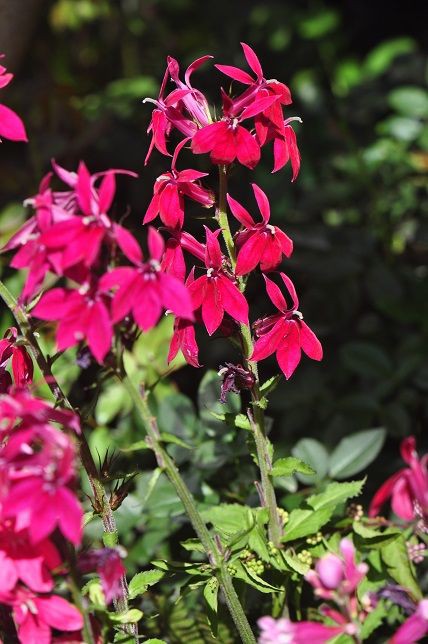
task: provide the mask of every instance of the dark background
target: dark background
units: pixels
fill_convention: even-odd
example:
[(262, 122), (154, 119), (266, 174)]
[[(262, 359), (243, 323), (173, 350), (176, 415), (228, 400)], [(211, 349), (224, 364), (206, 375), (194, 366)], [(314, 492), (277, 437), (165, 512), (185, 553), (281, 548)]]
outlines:
[[(267, 75), (289, 84), (295, 101), (287, 115), (301, 115), (304, 124), (296, 126), (302, 157), (302, 171), (296, 183), (290, 183), (290, 168), (271, 176), (272, 158), (268, 149), (254, 174), (237, 167), (229, 191), (251, 208), (248, 183), (255, 180), (269, 193), (274, 219), (295, 241), (295, 252), (285, 268), (298, 285), (305, 319), (322, 339), (326, 357), (320, 365), (304, 359), (292, 380), (271, 396), (275, 441), (287, 448), (304, 436), (316, 437), (330, 447), (351, 432), (378, 426), (387, 427), (389, 439), (380, 465), (375, 465), (373, 483), (384, 479), (399, 463), (398, 442), (412, 432), (421, 444), (428, 415), (428, 336), (427, 228), (428, 110), (426, 41), (428, 20), (423, 2), (312, 1), (263, 2), (218, 0), (212, 3), (189, 0), (58, 0), (0, 2), (0, 48), (7, 55), (6, 63), (17, 77), (1, 98), (24, 118), (30, 139), (29, 146), (4, 142), (0, 149), (0, 228), (5, 240), (23, 219), (22, 198), (33, 194), (52, 157), (72, 170), (83, 157), (92, 171), (113, 167), (126, 167), (140, 172), (140, 181), (120, 179), (118, 215), (131, 208), (130, 224), (136, 234), (150, 198), (154, 178), (167, 168), (168, 161), (155, 152), (147, 169), (143, 168), (151, 106), (140, 102), (146, 96), (157, 96), (168, 53), (185, 65), (204, 53), (214, 54), (216, 62), (244, 66), (239, 40), (253, 45)], [(203, 363), (213, 368), (232, 355), (226, 342), (202, 340)], [(208, 64), (193, 77), (215, 102), (223, 77)], [(186, 368), (176, 376), (177, 388), (192, 394), (200, 374)], [(256, 284), (252, 291), (254, 314), (269, 312)], [(205, 169), (206, 158), (183, 158), (181, 162)], [(274, 363), (262, 363), (265, 376), (273, 374)]]

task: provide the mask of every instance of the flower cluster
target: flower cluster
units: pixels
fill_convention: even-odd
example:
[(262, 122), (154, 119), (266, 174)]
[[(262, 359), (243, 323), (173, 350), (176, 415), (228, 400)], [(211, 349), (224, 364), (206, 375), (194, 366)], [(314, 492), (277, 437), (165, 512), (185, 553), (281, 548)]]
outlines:
[[(54, 409), (44, 401), (33, 396), (23, 385), (30, 382), (32, 377), (32, 364), (24, 347), (15, 344), (16, 330), (12, 328), (2, 342), (2, 368), (6, 369), (6, 355), (10, 356), (14, 381), (0, 393), (0, 441), (2, 445), (0, 456), (0, 603), (10, 607), (21, 642), (51, 642), (51, 628), (67, 631), (79, 630), (83, 623), (81, 613), (65, 599), (54, 594), (54, 574), (64, 568), (63, 559), (52, 538), (56, 529), (72, 544), (77, 545), (81, 543), (83, 512), (73, 490), (75, 475), (75, 444), (69, 434), (80, 430), (78, 420), (73, 413)], [(61, 431), (56, 425), (69, 432)]]

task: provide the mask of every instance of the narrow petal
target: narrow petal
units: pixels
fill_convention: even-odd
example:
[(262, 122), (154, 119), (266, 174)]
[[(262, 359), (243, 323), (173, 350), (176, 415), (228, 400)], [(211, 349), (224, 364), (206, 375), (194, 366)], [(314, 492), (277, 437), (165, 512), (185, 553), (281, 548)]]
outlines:
[(115, 194), (116, 186), (115, 178), (114, 173), (107, 173), (103, 179), (99, 191), (99, 214), (107, 213), (111, 206)]
[(410, 521), (415, 517), (414, 500), (414, 495), (409, 481), (407, 480), (412, 476), (407, 471), (403, 476), (398, 479), (393, 488), (391, 504), (392, 509), (397, 516), (406, 521)]
[(4, 105), (0, 104), (0, 137), (3, 137), (13, 141), (22, 141), (27, 142), (28, 140), (24, 124), (19, 116), (11, 109)]
[(92, 214), (92, 197), (91, 178), (85, 163), (81, 161), (78, 168), (78, 178), (76, 188), (76, 194), (78, 202), (83, 213), (87, 215)]
[(249, 66), (256, 75), (258, 79), (263, 79), (263, 73), (261, 65), (259, 60), (254, 50), (250, 46), (243, 42), (240, 42), (243, 49), (245, 57)]
[(264, 222), (266, 225), (270, 219), (270, 205), (267, 197), (264, 191), (253, 182), (252, 186), (254, 194), (256, 200)]
[(206, 235), (206, 252), (205, 263), (208, 268), (213, 268), (220, 269), (222, 264), (222, 255), (219, 243), (218, 241), (218, 237), (221, 231), (219, 229), (213, 232), (206, 226), (204, 226)]
[(79, 545), (82, 539), (83, 521), (83, 510), (75, 495), (67, 487), (61, 487), (56, 494), (56, 499), (58, 507), (59, 520), (59, 524), (61, 531), (65, 537), (75, 545)]
[(143, 220), (143, 224), (146, 224), (150, 222), (155, 219), (159, 212), (160, 193), (153, 194), (153, 196), (148, 207), (145, 215)]
[(118, 224), (114, 223), (113, 226), (113, 234), (117, 244), (125, 256), (132, 262), (137, 265), (141, 262), (143, 258), (141, 249), (135, 237), (125, 228)]
[(224, 65), (216, 64), (215, 66), (220, 72), (237, 81), (247, 85), (251, 85), (254, 83), (254, 79), (246, 72), (236, 67), (228, 65)]
[(276, 284), (265, 275), (263, 275), (266, 285), (266, 289), (268, 296), (274, 305), (279, 311), (284, 312), (287, 310), (287, 306), (286, 301), (279, 288)]
[(194, 281), (188, 286), (189, 292), (192, 298), (193, 310), (197, 309), (201, 306), (203, 301), (205, 298), (208, 279), (205, 274), (199, 278)]
[(282, 252), (286, 257), (290, 257), (293, 251), (293, 242), (279, 227), (275, 226), (275, 235), (279, 242), (281, 246)]
[(312, 330), (308, 326), (304, 321), (299, 321), (300, 333), (300, 337), (301, 347), (307, 356), (315, 360), (320, 361), (323, 356), (323, 351), (322, 346), (320, 342)]
[(44, 320), (57, 320), (63, 316), (67, 310), (69, 306), (67, 299), (67, 290), (60, 288), (54, 288), (44, 294), (32, 311), (32, 315)]
[(108, 311), (102, 301), (95, 302), (90, 313), (87, 330), (87, 342), (90, 349), (96, 360), (101, 364), (111, 347), (112, 337), (112, 326)]
[(83, 617), (77, 608), (61, 597), (53, 595), (49, 597), (37, 597), (35, 601), (38, 611), (42, 620), (50, 626), (61, 631), (69, 631), (80, 630), (83, 626)]
[(193, 308), (192, 299), (188, 288), (174, 276), (163, 273), (159, 274), (159, 282), (162, 304), (165, 309), (172, 310), (177, 317), (183, 318), (189, 320), (193, 320)]
[(272, 233), (268, 232), (264, 234), (266, 241), (263, 252), (260, 259), (260, 269), (264, 272), (268, 272), (272, 271), (276, 269), (280, 263), (282, 259), (282, 251), (280, 243), (276, 236), (271, 234)]
[(184, 220), (184, 207), (183, 198), (179, 195), (178, 186), (172, 183), (167, 183), (159, 196), (159, 208), (161, 219), (166, 226), (170, 228), (182, 228)]
[(280, 275), (292, 299), (293, 305), (293, 310), (297, 310), (299, 305), (299, 301), (297, 295), (294, 285), (291, 279), (286, 275), (282, 272), (280, 272)]
[(237, 156), (240, 163), (248, 168), (253, 169), (258, 163), (260, 159), (260, 148), (255, 138), (242, 126), (238, 126), (236, 130), (236, 140)]
[(264, 251), (266, 243), (266, 235), (262, 235), (255, 231), (241, 247), (238, 253), (235, 273), (239, 276), (247, 274), (253, 270), (257, 266)]
[(377, 491), (371, 501), (368, 514), (370, 517), (374, 517), (378, 515), (382, 506), (384, 505), (391, 496), (395, 485), (400, 478), (404, 475), (406, 471), (405, 469), (401, 469), (393, 475), (386, 480)]
[(224, 311), (220, 291), (217, 287), (214, 279), (209, 278), (207, 281), (205, 293), (205, 297), (202, 303), (202, 318), (207, 330), (208, 334), (211, 335), (217, 330), (221, 323), (224, 316)]
[(139, 292), (139, 298), (135, 300), (135, 303), (132, 308), (134, 318), (137, 324), (143, 331), (147, 331), (155, 326), (158, 321), (162, 311), (162, 306), (159, 295), (158, 289), (158, 285), (156, 284), (145, 282), (144, 287)]
[(278, 348), (276, 355), (278, 363), (286, 378), (289, 379), (294, 372), (300, 361), (301, 355), (299, 332), (298, 326), (293, 322), (289, 322), (290, 328), (287, 336)]
[(150, 255), (152, 259), (159, 261), (161, 260), (164, 250), (164, 242), (162, 237), (158, 231), (154, 227), (150, 226), (148, 234), (148, 246)]
[(299, 151), (297, 145), (296, 134), (291, 126), (287, 126), (285, 129), (285, 136), (289, 152), (292, 168), (293, 173), (292, 177), (292, 181), (295, 181), (299, 173), (301, 160)]
[(248, 324), (248, 317), (249, 309), (247, 301), (243, 293), (241, 293), (239, 289), (229, 278), (224, 275), (220, 275), (218, 278), (218, 289), (220, 289), (223, 306), (232, 318), (241, 323)]
[(272, 95), (265, 96), (254, 101), (241, 112), (240, 121), (253, 117), (263, 112), (273, 105), (274, 103), (279, 101), (279, 96), (274, 95), (270, 94)]
[(255, 226), (255, 223), (248, 211), (236, 200), (228, 194), (227, 196), (227, 200), (232, 213), (235, 217), (243, 226), (247, 228), (251, 228)]
[(202, 128), (196, 132), (192, 139), (191, 147), (194, 154), (205, 153), (211, 151), (215, 144), (217, 138), (222, 136), (228, 125), (224, 122), (216, 122)]

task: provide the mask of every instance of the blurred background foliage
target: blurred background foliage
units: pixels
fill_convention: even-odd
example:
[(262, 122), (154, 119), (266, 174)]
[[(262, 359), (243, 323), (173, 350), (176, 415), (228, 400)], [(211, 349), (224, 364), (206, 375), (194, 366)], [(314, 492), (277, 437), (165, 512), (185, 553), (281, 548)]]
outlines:
[[(287, 114), (301, 116), (304, 124), (296, 126), (303, 162), (297, 183), (290, 184), (290, 169), (271, 175), (271, 150), (266, 150), (254, 174), (236, 167), (230, 182), (230, 192), (252, 208), (247, 185), (253, 179), (267, 191), (272, 203), (274, 220), (295, 240), (295, 252), (284, 268), (298, 284), (304, 316), (323, 341), (326, 356), (321, 365), (304, 360), (289, 384), (284, 382), (271, 395), (272, 436), (279, 452), (287, 453), (302, 438), (318, 439), (331, 451), (344, 436), (374, 427), (385, 427), (388, 434), (381, 461), (369, 469), (370, 491), (399, 465), (398, 445), (401, 438), (413, 432), (422, 448), (428, 417), (428, 206), (427, 195), (428, 159), (427, 23), (423, 3), (407, 2), (406, 7), (394, 12), (389, 3), (348, 0), (206, 2), (187, 0), (52, 0), (41, 5), (39, 19), (25, 46), (25, 56), (15, 62), (16, 79), (8, 93), (8, 103), (24, 117), (30, 137), (29, 147), (4, 142), (0, 148), (1, 236), (3, 242), (26, 216), (21, 200), (34, 192), (52, 157), (71, 169), (83, 157), (92, 171), (121, 166), (141, 172), (141, 180), (120, 179), (118, 217), (127, 212), (127, 222), (138, 236), (154, 179), (166, 169), (169, 161), (155, 152), (147, 169), (142, 168), (149, 141), (145, 133), (152, 108), (141, 99), (157, 95), (168, 53), (179, 59), (183, 66), (204, 53), (213, 54), (217, 62), (242, 66), (241, 39), (256, 48), (266, 74), (289, 84), (295, 101)], [(109, 443), (129, 449), (118, 457), (124, 471), (147, 468), (119, 512), (124, 541), (135, 564), (143, 564), (166, 548), (165, 536), (181, 529), (181, 519), (169, 521), (182, 513), (166, 480), (148, 471), (154, 464), (142, 449), (140, 429), (121, 390), (111, 382), (87, 389), (91, 378), (84, 372), (77, 378), (72, 355), (61, 358), (57, 365), (78, 403), (94, 406), (92, 445), (103, 455)], [(203, 374), (177, 362), (169, 382), (154, 387), (162, 431), (176, 436), (184, 444), (172, 446), (203, 503), (215, 504), (219, 499), (248, 500), (248, 488), (255, 475), (245, 447), (246, 437), (208, 418), (198, 385)], [(166, 344), (170, 331), (168, 320), (149, 338), (141, 338), (130, 360), (138, 374), (146, 374), (153, 387), (166, 369)], [(236, 359), (229, 344), (223, 340), (202, 338), (202, 363), (214, 370), (226, 360)], [(206, 64), (194, 80), (216, 102), (224, 77)], [(270, 312), (257, 282), (250, 293), (255, 317)], [(181, 156), (181, 163), (205, 169), (205, 159)], [(275, 373), (275, 365), (267, 361), (261, 366), (266, 378)], [(12, 287), (18, 288), (17, 276), (10, 276)], [(19, 27), (10, 25), (20, 39)]]

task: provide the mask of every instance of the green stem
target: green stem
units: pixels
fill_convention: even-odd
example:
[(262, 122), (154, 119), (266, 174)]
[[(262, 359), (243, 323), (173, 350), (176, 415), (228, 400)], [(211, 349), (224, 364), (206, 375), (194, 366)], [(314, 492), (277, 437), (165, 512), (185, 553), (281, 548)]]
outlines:
[[(245, 363), (247, 367), (255, 375), (255, 383), (251, 389), (251, 393), (254, 412), (250, 416), (250, 421), (253, 432), (257, 453), (257, 457), (260, 473), (263, 496), (263, 501), (268, 508), (269, 516), (268, 532), (270, 541), (277, 547), (281, 545), (282, 528), (279, 517), (275, 491), (270, 474), (271, 466), (269, 451), (269, 443), (266, 435), (265, 426), (264, 412), (260, 405), (259, 378), (258, 374), (257, 363), (250, 361), (250, 357), (253, 351), (253, 344), (250, 327), (245, 324), (240, 324), (242, 350)], [(219, 165), (219, 185), (218, 218), (233, 270), (236, 265), (236, 250), (229, 224), (227, 210), (227, 166)], [(241, 281), (240, 286), (242, 291), (244, 287)]]
[[(14, 317), (20, 329), (22, 335), (26, 340), (36, 362), (51, 392), (56, 403), (77, 414), (52, 372), (51, 365), (43, 353), (32, 329), (28, 315), (2, 281), (0, 281), (0, 295)], [(102, 520), (104, 533), (103, 542), (112, 542), (116, 545), (119, 540), (113, 512), (103, 485), (99, 479), (98, 471), (85, 436), (83, 432), (78, 437), (81, 462), (87, 474), (94, 497), (94, 505)], [(124, 575), (121, 581), (122, 595), (115, 601), (115, 607), (118, 612), (124, 612), (128, 610), (128, 591), (126, 578)], [(131, 624), (129, 632), (138, 637), (137, 625)]]
[(194, 498), (183, 479), (173, 460), (161, 444), (161, 439), (156, 420), (152, 414), (148, 404), (146, 391), (138, 389), (124, 370), (115, 374), (129, 394), (140, 416), (147, 434), (149, 445), (153, 451), (159, 466), (165, 471), (183, 505), (195, 532), (202, 544), (210, 562), (215, 569), (225, 600), (237, 629), (244, 644), (255, 644), (255, 639), (247, 619), (233, 585), (232, 580), (222, 553), (220, 552), (199, 512)]

